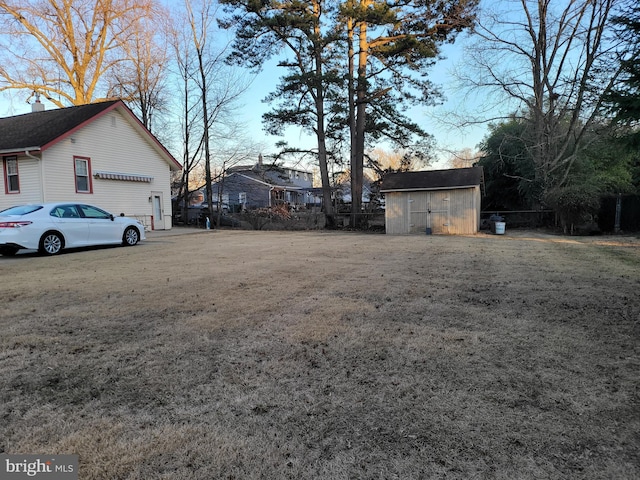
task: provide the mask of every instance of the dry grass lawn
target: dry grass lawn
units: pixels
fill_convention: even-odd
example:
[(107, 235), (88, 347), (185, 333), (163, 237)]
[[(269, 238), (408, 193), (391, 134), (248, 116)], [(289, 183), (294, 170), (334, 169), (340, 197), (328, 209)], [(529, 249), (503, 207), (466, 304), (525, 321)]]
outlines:
[(81, 479), (474, 479), (640, 479), (640, 240), (636, 237), (565, 238), (529, 232), (463, 237), (307, 232), (205, 231), (189, 235), (154, 237), (137, 247), (84, 250), (49, 258), (32, 255), (0, 258), (0, 372), (0, 453), (79, 454)]

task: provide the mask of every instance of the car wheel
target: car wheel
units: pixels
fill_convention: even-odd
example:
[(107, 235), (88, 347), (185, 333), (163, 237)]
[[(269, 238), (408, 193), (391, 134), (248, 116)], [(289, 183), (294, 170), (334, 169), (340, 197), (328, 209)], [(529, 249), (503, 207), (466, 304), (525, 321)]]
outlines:
[(139, 242), (140, 236), (139, 232), (136, 228), (132, 227), (127, 227), (123, 235), (123, 245), (128, 246), (134, 246)]
[(7, 256), (14, 256), (18, 252), (19, 248), (10, 246), (3, 246), (5, 247), (0, 247), (0, 255)]
[(46, 232), (42, 237), (40, 241), (39, 248), (39, 252), (43, 253), (47, 255), (55, 255), (59, 253), (63, 249), (64, 245), (63, 239), (59, 233), (55, 232)]

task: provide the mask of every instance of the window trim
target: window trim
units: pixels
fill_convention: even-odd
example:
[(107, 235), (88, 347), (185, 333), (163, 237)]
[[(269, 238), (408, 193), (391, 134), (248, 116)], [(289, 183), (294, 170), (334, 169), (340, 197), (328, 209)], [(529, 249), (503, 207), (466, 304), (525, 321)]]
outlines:
[[(89, 157), (75, 156), (73, 157), (74, 161), (73, 163), (74, 171), (74, 181), (75, 189), (76, 193), (81, 194), (92, 194), (93, 190), (91, 170), (91, 160)], [(86, 162), (87, 168), (87, 175), (86, 173), (88, 190), (79, 190), (78, 185), (78, 177), (84, 177), (84, 175), (78, 175), (77, 168), (77, 162), (78, 160)]]
[[(5, 194), (20, 194), (20, 185), (19, 168), (17, 158), (17, 156), (9, 156), (3, 158), (3, 170), (4, 174)], [(18, 185), (16, 190), (11, 190), (9, 176), (8, 161), (15, 161), (16, 173), (11, 175), (16, 177)]]

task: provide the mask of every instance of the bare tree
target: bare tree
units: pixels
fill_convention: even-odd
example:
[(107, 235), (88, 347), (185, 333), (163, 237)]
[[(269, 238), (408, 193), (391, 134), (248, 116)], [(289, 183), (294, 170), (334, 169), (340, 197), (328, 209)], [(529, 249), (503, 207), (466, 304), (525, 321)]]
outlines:
[(135, 29), (123, 45), (123, 51), (126, 55), (127, 60), (120, 67), (108, 73), (111, 87), (107, 96), (125, 99), (134, 112), (138, 114), (141, 121), (150, 131), (157, 135), (163, 132), (155, 126), (159, 121), (155, 117), (163, 113), (167, 113), (168, 107), (167, 79), (170, 60), (168, 39), (172, 27), (168, 11), (158, 6), (153, 9), (153, 15), (140, 19), (139, 24), (140, 28)]
[(59, 107), (84, 104), (105, 99), (110, 90), (107, 73), (121, 69), (128, 61), (127, 48), (130, 41), (147, 24), (141, 20), (153, 17), (155, 0), (78, 0), (61, 2), (53, 0), (16, 0), (10, 1), (0, 1), (0, 28), (3, 34), (0, 38), (0, 90), (23, 90), (39, 93)]
[(197, 95), (193, 95), (194, 58), (190, 47), (191, 43), (189, 34), (183, 29), (181, 24), (177, 23), (176, 28), (172, 31), (171, 44), (173, 51), (175, 72), (178, 79), (178, 98), (180, 103), (176, 110), (180, 112), (179, 119), (181, 139), (182, 165), (181, 178), (177, 186), (177, 199), (182, 208), (183, 221), (188, 223), (188, 210), (191, 192), (201, 187), (204, 183), (192, 185), (194, 177), (199, 177), (199, 171), (203, 138), (202, 131), (202, 123), (196, 120), (201, 117), (201, 105)]
[(578, 0), (567, 2), (554, 2), (550, 0), (502, 0), (492, 4), (495, 10), (483, 12), (476, 30), (478, 40), (474, 43), (466, 60), (464, 83), (475, 91), (489, 89), (482, 97), (511, 106), (506, 115), (515, 111), (528, 123), (531, 153), (535, 166), (535, 178), (531, 179), (537, 186), (540, 200), (550, 188), (564, 185), (578, 155), (587, 145), (585, 134), (598, 118), (604, 92), (611, 88), (619, 74), (615, 54), (616, 44), (607, 38), (614, 5), (620, 5), (627, 0)]
[(455, 169), (460, 168), (467, 168), (471, 167), (478, 162), (481, 157), (481, 153), (473, 150), (469, 148), (464, 148), (464, 149), (457, 151), (450, 152), (447, 162), (450, 167)]
[[(222, 35), (216, 36), (217, 3), (212, 0), (204, 0), (197, 2), (185, 0), (185, 9), (184, 24), (178, 26), (173, 36), (173, 46), (177, 61), (177, 67), (181, 81), (181, 96), (183, 156), (184, 165), (182, 195), (186, 215), (188, 205), (189, 189), (189, 175), (201, 166), (204, 170), (204, 184), (209, 221), (213, 223), (213, 206), (212, 183), (215, 179), (215, 159), (222, 165), (229, 159), (223, 153), (229, 149), (228, 140), (232, 139), (242, 145), (242, 136), (238, 134), (239, 128), (237, 123), (233, 118), (242, 95), (246, 91), (248, 84), (238, 72), (224, 62), (227, 44), (220, 41)], [(220, 147), (217, 154), (211, 150), (216, 147)]]

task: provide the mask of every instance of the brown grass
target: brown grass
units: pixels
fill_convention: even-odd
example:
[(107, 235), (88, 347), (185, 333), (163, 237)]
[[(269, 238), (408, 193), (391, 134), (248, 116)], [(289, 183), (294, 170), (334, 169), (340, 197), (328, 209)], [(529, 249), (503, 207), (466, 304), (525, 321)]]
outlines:
[(135, 248), (94, 249), (47, 258), (31, 255), (0, 259), (2, 280), (0, 326), (0, 453), (79, 454), (81, 479), (254, 479), (585, 478), (640, 479), (639, 337), (640, 333), (640, 240), (636, 238), (562, 238), (528, 232), (463, 237), (223, 231), (154, 238)]

